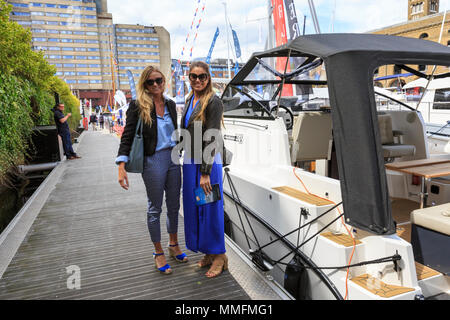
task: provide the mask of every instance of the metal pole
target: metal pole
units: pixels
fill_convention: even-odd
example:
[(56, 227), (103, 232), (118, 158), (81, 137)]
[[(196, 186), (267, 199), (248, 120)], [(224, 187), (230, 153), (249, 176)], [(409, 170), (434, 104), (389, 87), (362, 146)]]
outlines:
[(227, 63), (228, 73), (228, 77), (231, 81), (231, 77), (230, 60), (229, 62), (230, 57), (230, 53), (229, 38), (228, 18), (227, 15), (227, 6), (225, 1), (224, 0), (223, 4), (225, 8), (225, 25), (227, 32)]
[(313, 0), (308, 0), (309, 5), (313, 21), (314, 26), (315, 28), (316, 34), (320, 34), (321, 33), (319, 24), (315, 8)]

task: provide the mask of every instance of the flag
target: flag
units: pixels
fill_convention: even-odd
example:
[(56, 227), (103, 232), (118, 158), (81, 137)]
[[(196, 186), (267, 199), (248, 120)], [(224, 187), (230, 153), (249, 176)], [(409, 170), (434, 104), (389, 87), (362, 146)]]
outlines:
[(135, 100), (137, 99), (136, 89), (133, 75), (130, 70), (127, 70), (127, 73), (129, 81), (130, 88), (132, 96), (132, 99)]
[(236, 31), (232, 29), (231, 25), (230, 23), (230, 27), (232, 31), (232, 35), (233, 37), (234, 43), (236, 54), (236, 58), (240, 58), (241, 56), (241, 51), (239, 42), (238, 37)]
[[(285, 19), (284, 4), (283, 0), (271, 0), (272, 5), (273, 9), (273, 18), (275, 30), (276, 45), (279, 46), (286, 44), (288, 41), (287, 36)], [(286, 63), (288, 62), (286, 57), (278, 57), (276, 63), (276, 70), (283, 73), (285, 72)], [(293, 90), (292, 85), (284, 85), (282, 91), (282, 96), (293, 96)], [(286, 73), (290, 71), (289, 64), (286, 69)]]
[(180, 62), (175, 59), (172, 59), (172, 63), (174, 67), (174, 75), (175, 83), (176, 95), (175, 99), (177, 104), (183, 104), (185, 103), (184, 98), (184, 82), (180, 79), (182, 75), (182, 68)]
[(210, 62), (211, 56), (216, 42), (217, 38), (219, 35), (219, 28), (217, 27), (210, 49), (208, 53), (208, 55), (206, 59), (206, 63), (209, 64)]

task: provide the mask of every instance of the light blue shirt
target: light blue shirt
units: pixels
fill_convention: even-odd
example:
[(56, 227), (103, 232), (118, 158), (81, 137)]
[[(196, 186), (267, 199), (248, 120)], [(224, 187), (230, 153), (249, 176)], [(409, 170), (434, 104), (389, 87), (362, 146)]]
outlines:
[(164, 114), (163, 117), (157, 115), (157, 143), (155, 151), (158, 151), (173, 147), (176, 145), (176, 142), (171, 139), (172, 134), (175, 130), (173, 122), (167, 107), (165, 104)]
[[(156, 148), (154, 152), (175, 146), (176, 142), (171, 139), (172, 134), (175, 129), (170, 114), (166, 105), (165, 104), (165, 109), (163, 118), (157, 115), (157, 129), (158, 139)], [(118, 164), (121, 162), (127, 163), (129, 159), (129, 156), (121, 155), (116, 158), (115, 163)]]

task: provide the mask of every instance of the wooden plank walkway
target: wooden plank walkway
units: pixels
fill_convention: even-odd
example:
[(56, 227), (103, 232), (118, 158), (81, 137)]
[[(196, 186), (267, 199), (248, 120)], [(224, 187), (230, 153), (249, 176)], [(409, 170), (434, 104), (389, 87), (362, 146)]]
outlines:
[[(0, 280), (0, 299), (179, 299), (197, 300), (208, 299), (239, 300), (251, 299), (228, 271), (216, 278), (208, 279), (204, 275), (207, 269), (199, 269), (195, 264), (202, 256), (186, 250), (184, 246), (183, 217), (179, 218), (179, 238), (182, 249), (188, 254), (190, 261), (186, 264), (180, 264), (168, 258), (174, 273), (168, 276), (159, 274), (155, 269), (152, 255), (153, 249), (148, 232), (146, 220), (147, 203), (145, 189), (140, 175), (129, 174), (131, 189), (125, 192), (117, 183), (117, 169), (114, 161), (118, 146), (118, 139), (110, 135), (97, 132), (85, 132), (78, 149), (82, 159), (67, 161), (60, 165), (66, 167), (54, 189), (51, 193), (5, 272)], [(70, 275), (66, 269), (76, 265), (80, 271), (80, 289), (68, 289), (67, 282)], [(162, 243), (168, 243), (168, 238), (165, 228), (165, 207), (162, 216)]]

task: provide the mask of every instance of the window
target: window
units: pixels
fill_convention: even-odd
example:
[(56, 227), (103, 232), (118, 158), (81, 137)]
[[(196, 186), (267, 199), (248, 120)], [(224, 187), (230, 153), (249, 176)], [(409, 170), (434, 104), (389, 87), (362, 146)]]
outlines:
[(60, 47), (56, 47), (52, 46), (54, 47), (49, 47), (48, 50), (55, 51), (59, 51), (60, 49)]
[(57, 13), (51, 12), (46, 12), (45, 15), (48, 16), (56, 17), (59, 15)]
[(76, 56), (76, 59), (81, 60), (87, 60), (87, 56)]
[[(59, 34), (59, 31), (57, 30), (47, 30), (47, 33), (54, 34)], [(63, 32), (62, 30), (61, 33)]]
[(70, 60), (74, 59), (74, 56), (72, 55), (63, 55), (63, 58), (66, 59), (72, 59)]
[(51, 42), (59, 42), (59, 39), (57, 38), (48, 38), (48, 41)]
[(63, 64), (64, 67), (69, 68), (74, 68), (75, 66), (75, 64), (70, 63), (68, 64)]
[(77, 72), (77, 75), (80, 76), (88, 76), (88, 72)]
[(70, 72), (64, 72), (64, 75), (71, 76), (75, 76), (76, 74), (76, 73), (72, 71)]
[(66, 43), (72, 43), (73, 41), (73, 39), (68, 39), (65, 38), (61, 39), (61, 42)]
[(61, 30), (60, 33), (63, 34), (72, 34), (72, 31), (65, 30)]
[(51, 8), (56, 8), (56, 4), (52, 4), (46, 3), (46, 5), (45, 3), (46, 7)]
[(58, 25), (58, 22), (56, 21), (47, 21), (46, 24), (49, 25)]
[(16, 3), (12, 2), (11, 5), (14, 7), (28, 7), (28, 5), (23, 3)]
[(58, 7), (62, 9), (66, 9), (70, 7), (67, 5), (59, 5)]
[(433, 109), (450, 109), (450, 88), (446, 88), (444, 89), (438, 89), (435, 91), (435, 95)]
[(31, 14), (31, 15), (36, 16), (44, 16), (44, 12), (36, 12), (32, 11)]
[(85, 43), (85, 40), (83, 39), (75, 39), (74, 42), (77, 43)]
[(401, 74), (402, 73), (402, 69), (399, 67), (395, 65), (394, 66), (394, 74)]
[(19, 16), (30, 16), (30, 13), (28, 12), (14, 12), (13, 10), (12, 15)]
[(78, 47), (77, 47), (76, 46), (75, 51), (80, 51), (78, 52), (83, 51), (83, 52), (87, 51), (86, 48)]
[(64, 51), (74, 51), (74, 48), (72, 47), (62, 47), (61, 49)]

